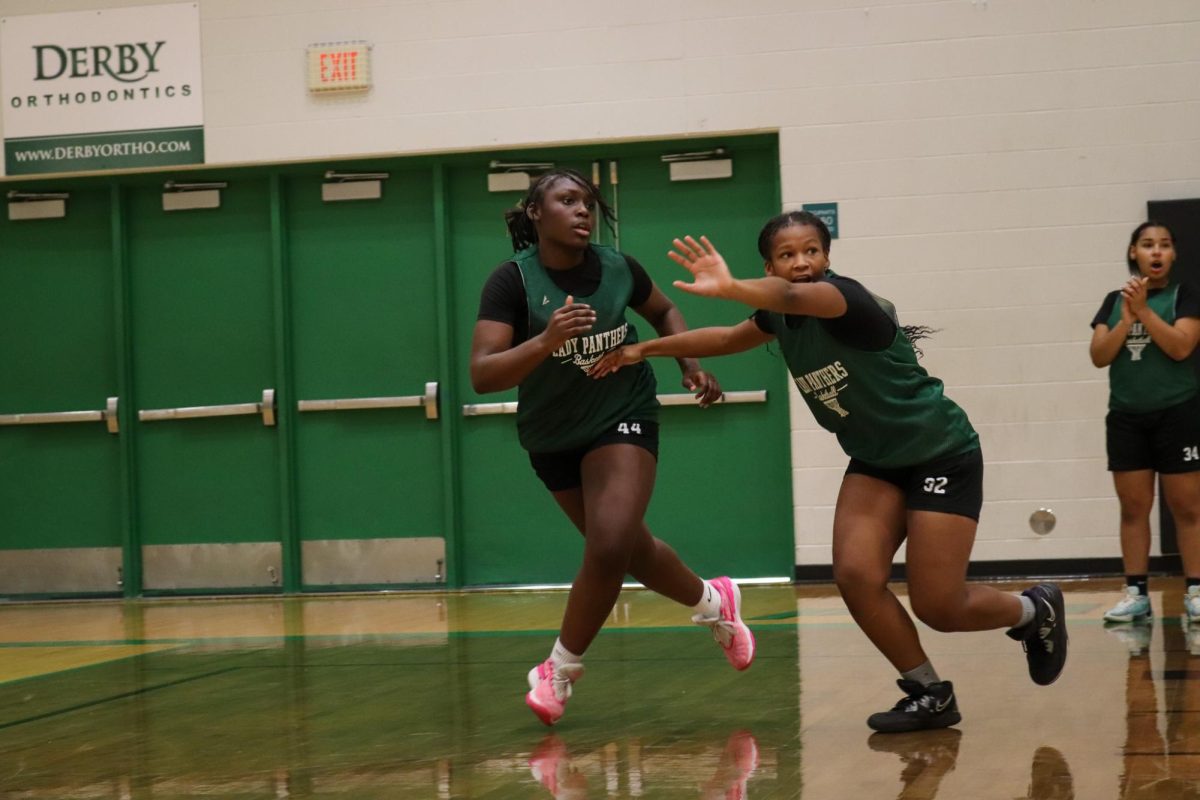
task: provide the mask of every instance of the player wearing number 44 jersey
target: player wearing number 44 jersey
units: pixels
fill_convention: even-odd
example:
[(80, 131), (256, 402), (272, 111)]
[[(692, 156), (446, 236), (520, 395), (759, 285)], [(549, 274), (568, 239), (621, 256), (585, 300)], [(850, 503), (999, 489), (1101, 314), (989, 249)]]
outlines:
[(900, 732), (951, 726), (961, 719), (952, 682), (940, 678), (923, 649), (911, 617), (888, 587), (892, 559), (905, 540), (909, 601), (916, 616), (937, 631), (971, 631), (1004, 628), (1024, 646), (1029, 674), (1038, 685), (1053, 683), (1066, 663), (1067, 641), (1062, 593), (1054, 584), (1038, 584), (1016, 595), (964, 580), (982, 503), (983, 464), (976, 434), (963, 410), (944, 395), (943, 384), (919, 366), (912, 341), (924, 335), (925, 329), (899, 326), (892, 305), (867, 291), (860, 283), (829, 271), (830, 233), (822, 221), (809, 212), (790, 212), (769, 220), (758, 239), (767, 277), (735, 280), (721, 255), (706, 238), (677, 240), (670, 257), (693, 275), (693, 282), (675, 281), (676, 287), (695, 294), (737, 301), (758, 309), (752, 317), (732, 327), (704, 328), (628, 345), (604, 357), (591, 372), (603, 381), (650, 356), (698, 357), (734, 354), (776, 340), (799, 391), (820, 425), (835, 434), (850, 460), (836, 504), (833, 537), (833, 569), (838, 587), (855, 621), (899, 673), (904, 697), (891, 709), (870, 715), (866, 723), (879, 732)]
[[(610, 223), (612, 215), (595, 186), (574, 170), (554, 170), (534, 181), (525, 200), (505, 217), (516, 254), (494, 271), (484, 288), (473, 340), (470, 365), (473, 388), (480, 394), (518, 387), (517, 433), (538, 476), (585, 539), (583, 562), (570, 590), (558, 640), (547, 659), (529, 671), (526, 703), (543, 723), (555, 724), (583, 670), (582, 657), (615, 605), (626, 573), (650, 589), (693, 609), (692, 621), (709, 628), (733, 668), (744, 671), (754, 659), (755, 639), (741, 618), (741, 591), (727, 576), (704, 581), (683, 563), (671, 547), (651, 535), (643, 520), (655, 478), (658, 438), (655, 376), (646, 364), (598, 383), (587, 372), (607, 352), (638, 337), (625, 315), (630, 307), (663, 336), (686, 330), (682, 315), (634, 260), (610, 248), (590, 244), (599, 209)], [(720, 384), (691, 358), (680, 358), (683, 383), (705, 407), (721, 396)]]
[(1170, 284), (1170, 275), (1176, 254), (1172, 232), (1161, 222), (1148, 221), (1135, 228), (1125, 255), (1130, 277), (1120, 289), (1110, 292), (1092, 322), (1091, 359), (1096, 367), (1108, 367), (1110, 391), (1109, 411), (1105, 421), (1108, 462), (1120, 504), (1120, 539), (1127, 586), (1124, 596), (1104, 615), (1108, 624), (1150, 621), (1152, 613), (1147, 587), (1151, 534), (1149, 518), (1154, 499), (1156, 473), (1176, 525), (1180, 552), (1186, 577), (1185, 622), (1200, 626), (1200, 387), (1190, 360), (1200, 337), (1200, 301), (1186, 284)]

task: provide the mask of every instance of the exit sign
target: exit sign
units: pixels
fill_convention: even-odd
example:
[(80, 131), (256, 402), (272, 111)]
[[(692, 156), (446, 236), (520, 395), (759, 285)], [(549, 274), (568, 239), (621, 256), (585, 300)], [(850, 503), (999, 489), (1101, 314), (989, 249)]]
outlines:
[(371, 46), (365, 42), (356, 41), (310, 45), (307, 50), (308, 70), (308, 90), (314, 92), (362, 91), (371, 88), (371, 77), (369, 55)]

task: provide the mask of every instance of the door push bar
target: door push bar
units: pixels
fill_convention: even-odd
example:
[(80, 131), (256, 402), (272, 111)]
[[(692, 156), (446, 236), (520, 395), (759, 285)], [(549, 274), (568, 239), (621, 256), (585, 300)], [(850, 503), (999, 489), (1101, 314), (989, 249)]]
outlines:
[(275, 389), (268, 388), (263, 390), (261, 402), (176, 408), (139, 410), (138, 417), (140, 421), (145, 422), (208, 417), (246, 415), (261, 415), (264, 427), (276, 425), (275, 414)]
[(6, 414), (0, 415), (0, 426), (93, 422), (105, 421), (108, 432), (114, 434), (119, 433), (119, 424), (118, 411), (119, 401), (117, 397), (108, 397), (105, 410), (93, 410), (57, 412)]
[[(463, 416), (478, 416), (516, 413), (518, 404), (514, 401), (507, 402), (463, 405), (462, 410)], [(767, 398), (767, 390), (750, 390), (726, 392), (713, 404), (765, 403)], [(661, 394), (656, 397), (662, 406), (693, 406), (699, 404), (693, 394)]]
[(380, 397), (345, 398), (317, 400), (299, 400), (297, 406), (300, 412), (358, 410), (423, 407), (427, 420), (437, 420), (439, 417), (438, 382), (426, 382), (424, 395)]

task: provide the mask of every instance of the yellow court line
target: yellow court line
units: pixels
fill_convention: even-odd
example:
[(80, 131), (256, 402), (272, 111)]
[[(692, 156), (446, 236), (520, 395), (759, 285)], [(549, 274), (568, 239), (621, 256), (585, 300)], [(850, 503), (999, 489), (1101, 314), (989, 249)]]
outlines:
[(177, 644), (140, 644), (136, 645), (113, 645), (83, 646), (73, 645), (0, 648), (0, 683), (45, 675), (174, 648)]

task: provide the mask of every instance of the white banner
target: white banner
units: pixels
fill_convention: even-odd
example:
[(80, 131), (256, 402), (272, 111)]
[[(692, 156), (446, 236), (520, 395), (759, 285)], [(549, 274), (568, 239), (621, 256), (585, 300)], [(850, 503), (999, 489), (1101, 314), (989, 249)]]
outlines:
[[(197, 2), (103, 10), (7, 17), (0, 20), (0, 83), (8, 173), (203, 162), (203, 114), (199, 12)], [(180, 132), (186, 136), (172, 140), (172, 132)]]

